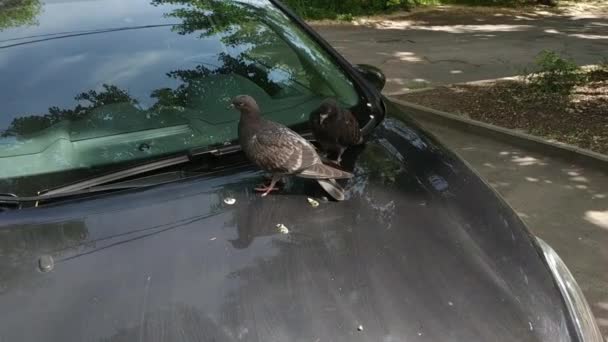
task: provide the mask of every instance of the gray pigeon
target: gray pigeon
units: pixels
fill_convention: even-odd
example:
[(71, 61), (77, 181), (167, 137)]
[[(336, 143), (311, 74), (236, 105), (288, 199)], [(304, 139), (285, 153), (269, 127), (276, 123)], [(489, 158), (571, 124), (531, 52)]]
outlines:
[(315, 138), (323, 150), (329, 154), (333, 154), (337, 156), (336, 161), (339, 165), (343, 153), (348, 147), (361, 144), (363, 141), (358, 121), (351, 111), (339, 107), (336, 101), (332, 99), (326, 99), (319, 107), (311, 113), (309, 120)]
[(344, 200), (344, 190), (334, 179), (346, 179), (354, 177), (351, 173), (323, 164), (313, 145), (307, 140), (289, 128), (278, 123), (264, 119), (261, 115), (260, 109), (253, 97), (246, 95), (239, 95), (232, 100), (232, 105), (241, 112), (238, 130), (239, 142), (247, 158), (264, 171), (271, 173), (272, 177), (269, 185), (255, 189), (262, 192), (264, 197), (274, 189), (277, 182), (285, 175), (293, 175), (304, 178), (316, 179), (321, 186), (336, 200)]

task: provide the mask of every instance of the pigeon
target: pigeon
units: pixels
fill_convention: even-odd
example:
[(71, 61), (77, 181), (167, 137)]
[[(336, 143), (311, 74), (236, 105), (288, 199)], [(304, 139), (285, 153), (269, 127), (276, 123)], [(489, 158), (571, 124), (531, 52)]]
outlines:
[(325, 191), (338, 201), (344, 200), (344, 189), (334, 180), (352, 178), (353, 174), (324, 164), (313, 145), (307, 140), (286, 126), (263, 118), (259, 106), (251, 96), (245, 95), (239, 95), (232, 100), (232, 106), (241, 112), (238, 128), (238, 136), (241, 147), (247, 158), (260, 168), (272, 175), (269, 185), (256, 188), (256, 191), (263, 192), (262, 197), (277, 189), (274, 185), (286, 175), (293, 175), (304, 178), (315, 179)]
[(319, 107), (311, 113), (309, 120), (315, 139), (319, 144), (322, 150), (329, 154), (333, 154), (337, 155), (336, 162), (340, 165), (342, 155), (348, 147), (361, 144), (363, 140), (358, 121), (351, 111), (340, 108), (334, 99), (326, 99)]

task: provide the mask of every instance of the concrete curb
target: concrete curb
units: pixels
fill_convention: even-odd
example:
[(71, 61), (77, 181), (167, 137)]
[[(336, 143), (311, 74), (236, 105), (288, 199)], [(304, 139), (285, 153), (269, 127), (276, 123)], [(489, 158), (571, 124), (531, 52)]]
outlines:
[(428, 87), (418, 88), (413, 89), (403, 90), (392, 92), (383, 93), (383, 95), (388, 96), (386, 97), (391, 97), (409, 94), (421, 92), (428, 91), (436, 89), (436, 87), (432, 86)]
[(604, 171), (608, 171), (608, 156), (571, 145), (547, 140), (539, 137), (509, 129), (473, 120), (457, 115), (429, 108), (388, 96), (391, 101), (408, 109), (407, 113), (412, 115), (416, 120), (440, 124), (447, 125), (451, 128), (456, 128), (471, 133), (492, 138), (514, 145), (541, 153), (545, 155), (560, 158), (598, 168)]
[(384, 95), (388, 97), (392, 97), (433, 90), (440, 87), (448, 88), (456, 86), (471, 85), (480, 85), (497, 82), (503, 81), (516, 80), (521, 80), (523, 76), (511, 76), (509, 77), (505, 77), (492, 79), (488, 79), (466, 82), (452, 83), (441, 85), (441, 84), (429, 86), (421, 88), (417, 88), (392, 92), (385, 93)]

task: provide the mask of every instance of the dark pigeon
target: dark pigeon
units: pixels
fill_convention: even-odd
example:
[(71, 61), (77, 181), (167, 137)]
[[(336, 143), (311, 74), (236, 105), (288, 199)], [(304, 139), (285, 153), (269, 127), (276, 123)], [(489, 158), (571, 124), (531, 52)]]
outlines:
[(263, 170), (270, 173), (272, 177), (269, 185), (255, 189), (264, 193), (262, 197), (275, 190), (275, 185), (285, 175), (293, 175), (304, 178), (316, 179), (323, 188), (336, 200), (344, 200), (344, 191), (334, 179), (345, 179), (354, 177), (351, 173), (323, 164), (313, 145), (307, 140), (287, 127), (278, 123), (264, 119), (261, 115), (260, 109), (256, 102), (251, 96), (243, 95), (233, 98), (232, 105), (241, 112), (238, 130), (239, 142), (247, 158)]
[(315, 110), (310, 114), (310, 124), (312, 128), (314, 136), (323, 151), (329, 154), (337, 156), (336, 162), (340, 164), (342, 155), (348, 147), (361, 144), (363, 141), (358, 121), (351, 111), (339, 107), (338, 103), (332, 99), (327, 99)]

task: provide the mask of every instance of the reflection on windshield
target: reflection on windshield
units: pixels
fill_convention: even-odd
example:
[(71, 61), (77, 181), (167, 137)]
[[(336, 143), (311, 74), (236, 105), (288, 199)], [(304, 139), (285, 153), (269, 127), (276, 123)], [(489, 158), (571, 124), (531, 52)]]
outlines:
[[(1, 137), (25, 137), (41, 131), (63, 121), (77, 121), (89, 118), (89, 124), (95, 125), (96, 121), (91, 119), (91, 115), (97, 109), (113, 104), (122, 104), (130, 109), (121, 108), (123, 115), (130, 112), (137, 111), (138, 101), (130, 96), (128, 92), (112, 85), (103, 84), (101, 91), (90, 90), (80, 94), (75, 97), (75, 101), (87, 103), (86, 105), (79, 104), (75, 107), (70, 109), (64, 109), (56, 107), (49, 107), (48, 114), (40, 115), (32, 115), (15, 118), (7, 129), (2, 133)], [(107, 120), (112, 120), (112, 116), (103, 116)]]
[[(78, 37), (70, 35), (49, 41), (32, 38), (19, 38), (19, 46), (0, 45), (10, 62), (0, 65), (6, 84), (16, 84), (6, 93), (0, 93), (3, 113), (0, 117), (0, 183), (9, 179), (111, 165), (184, 151), (191, 148), (223, 144), (235, 140), (238, 113), (228, 108), (229, 99), (238, 94), (250, 94), (256, 98), (269, 118), (290, 125), (305, 122), (311, 110), (325, 97), (335, 97), (348, 106), (354, 106), (358, 100), (351, 83), (321, 50), (283, 14), (267, 1), (218, 1), (152, 0), (159, 22), (171, 25), (138, 26), (132, 30), (97, 30)], [(41, 53), (51, 48), (56, 58), (42, 64), (35, 53), (39, 48)], [(18, 63), (18, 58), (29, 58), (27, 62)], [(43, 9), (52, 12), (52, 4)], [(14, 61), (13, 68), (6, 67)]]
[(0, 31), (14, 27), (37, 24), (36, 18), (41, 10), (41, 5), (39, 0), (10, 0), (8, 1), (0, 1)]

